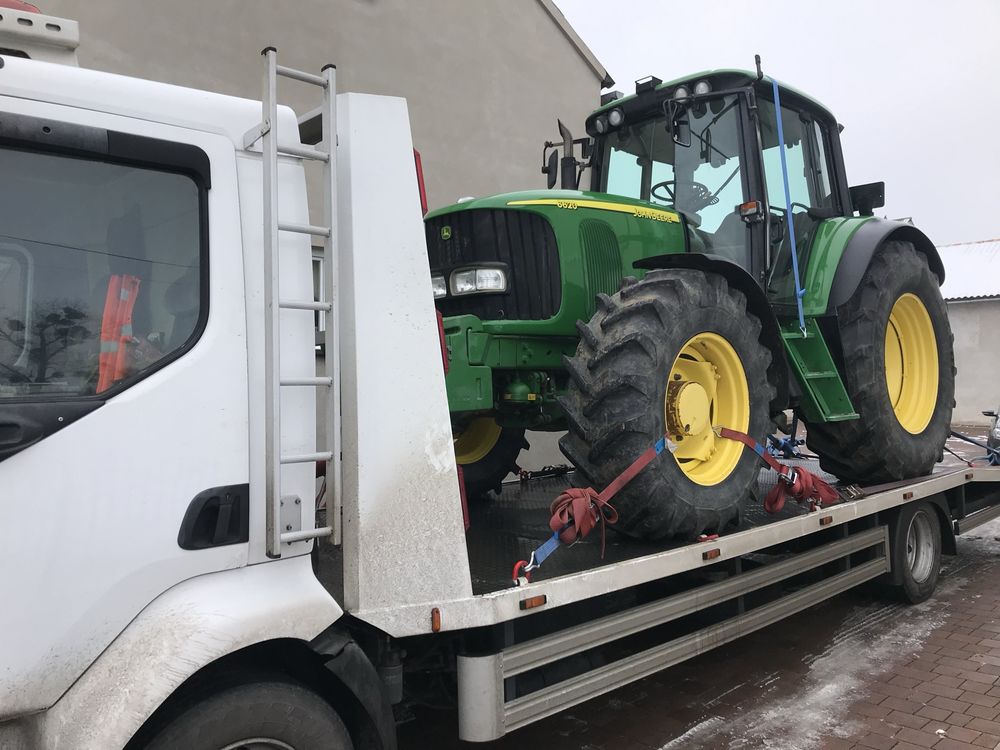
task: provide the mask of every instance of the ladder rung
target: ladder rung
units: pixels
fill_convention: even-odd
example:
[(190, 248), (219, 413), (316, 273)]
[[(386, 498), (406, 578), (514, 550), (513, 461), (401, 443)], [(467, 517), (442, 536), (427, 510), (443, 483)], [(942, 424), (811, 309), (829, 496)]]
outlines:
[(318, 86), (325, 89), (327, 85), (326, 79), (321, 76), (280, 65), (276, 65), (276, 73), (281, 76)]
[(826, 379), (835, 377), (839, 377), (838, 373), (831, 371), (816, 371), (814, 372), (808, 372), (804, 373), (805, 379)]
[(283, 379), (279, 382), (281, 386), (332, 386), (332, 377), (307, 377), (305, 378), (295, 378)]
[(310, 310), (327, 312), (332, 309), (332, 304), (328, 302), (318, 301), (302, 301), (284, 300), (279, 302), (279, 307), (284, 309)]
[(330, 536), (332, 533), (332, 527), (322, 527), (308, 530), (285, 532), (281, 534), (280, 539), (282, 543), (290, 543), (309, 540), (315, 538)]
[(279, 222), (278, 229), (281, 231), (293, 232), (321, 237), (329, 237), (331, 233), (330, 228), (320, 226), (303, 224)]
[(325, 162), (329, 162), (329, 153), (312, 147), (292, 145), (284, 145), (278, 147), (278, 152), (282, 154)]
[(321, 452), (305, 454), (297, 454), (280, 456), (280, 464), (310, 463), (328, 461), (332, 460), (332, 454), (329, 450), (325, 452)]

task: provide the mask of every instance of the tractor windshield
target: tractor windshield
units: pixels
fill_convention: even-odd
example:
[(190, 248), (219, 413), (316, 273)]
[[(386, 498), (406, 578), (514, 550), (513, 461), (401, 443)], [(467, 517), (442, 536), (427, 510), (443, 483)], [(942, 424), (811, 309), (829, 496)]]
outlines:
[(739, 99), (734, 95), (700, 101), (689, 108), (684, 116), (690, 126), (690, 138), (683, 137), (678, 144), (668, 130), (666, 117), (662, 115), (621, 129), (606, 136), (602, 156), (600, 191), (640, 199), (656, 205), (669, 205), (685, 213), (694, 229), (692, 233), (692, 250), (725, 256), (748, 268), (748, 253), (745, 226), (736, 209), (743, 200)]

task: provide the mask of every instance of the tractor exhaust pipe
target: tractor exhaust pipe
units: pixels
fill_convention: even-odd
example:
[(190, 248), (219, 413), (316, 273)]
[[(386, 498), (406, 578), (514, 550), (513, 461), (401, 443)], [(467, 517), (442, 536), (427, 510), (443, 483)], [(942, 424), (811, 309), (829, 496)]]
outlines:
[(563, 140), (563, 155), (561, 159), (560, 169), (561, 177), (561, 188), (567, 190), (576, 190), (578, 187), (578, 162), (574, 155), (574, 141), (571, 133), (561, 120), (557, 120), (558, 127), (560, 135)]

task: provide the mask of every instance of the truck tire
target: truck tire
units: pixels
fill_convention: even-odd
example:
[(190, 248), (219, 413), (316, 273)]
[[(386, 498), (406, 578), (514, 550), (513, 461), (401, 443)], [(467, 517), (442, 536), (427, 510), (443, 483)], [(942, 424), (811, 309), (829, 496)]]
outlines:
[(907, 479), (928, 474), (943, 455), (954, 405), (955, 372), (951, 329), (937, 279), (930, 270), (925, 257), (908, 242), (889, 241), (875, 254), (854, 295), (837, 309), (845, 383), (859, 419), (840, 422), (823, 423), (806, 421), (808, 447), (820, 457), (821, 468), (848, 483), (871, 484)]
[(941, 556), (941, 531), (937, 514), (934, 508), (926, 502), (917, 502), (903, 506), (890, 527), (891, 563), (893, 571), (898, 572), (900, 583), (895, 587), (895, 593), (906, 602), (917, 605), (933, 595), (939, 577)]
[(242, 684), (225, 689), (189, 706), (170, 721), (147, 746), (147, 750), (221, 750), (227, 748), (255, 750), (353, 750), (353, 744), (345, 726), (333, 708), (315, 693), (296, 683), (275, 680)]
[(502, 480), (511, 472), (517, 470), (517, 459), (521, 450), (529, 447), (523, 429), (499, 426), (492, 417), (482, 417), (472, 421), (461, 430), (455, 430), (455, 443), (456, 461), (462, 468), (467, 496), (472, 498), (485, 496), (490, 490), (500, 493)]
[(760, 341), (761, 322), (747, 311), (745, 296), (717, 275), (689, 269), (653, 270), (643, 280), (625, 287), (614, 296), (598, 295), (596, 313), (588, 324), (577, 323), (581, 338), (575, 357), (564, 359), (571, 381), (560, 401), (570, 430), (559, 446), (584, 480), (600, 491), (668, 431), (670, 453), (664, 451), (611, 500), (620, 517), (615, 528), (631, 536), (653, 540), (673, 536), (693, 538), (702, 533), (714, 533), (738, 518), (742, 502), (747, 498), (758, 473), (757, 456), (739, 443), (716, 436), (712, 426), (727, 426), (763, 440), (768, 422), (768, 406), (775, 390), (766, 377), (772, 354)]

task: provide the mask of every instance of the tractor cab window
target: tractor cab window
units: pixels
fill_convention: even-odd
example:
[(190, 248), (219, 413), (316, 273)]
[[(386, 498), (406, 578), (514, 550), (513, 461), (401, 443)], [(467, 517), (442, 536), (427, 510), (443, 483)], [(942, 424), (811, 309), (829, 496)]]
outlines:
[(603, 157), (601, 191), (639, 199), (658, 205), (666, 205), (685, 213), (692, 229), (691, 250), (724, 256), (748, 268), (748, 251), (745, 226), (735, 209), (743, 200), (741, 149), (742, 138), (738, 97), (727, 96), (700, 101), (691, 106), (684, 115), (690, 127), (690, 137), (676, 143), (664, 114), (606, 135)]
[(0, 306), (0, 400), (89, 396), (102, 393), (144, 374), (173, 356), (192, 339), (203, 311), (202, 288), (201, 195), (193, 179), (174, 173), (55, 154), (0, 148)]
[(790, 221), (786, 214), (786, 203), (774, 106), (772, 101), (761, 98), (759, 102), (760, 128), (763, 151), (762, 155), (771, 217), (772, 257), (767, 290), (777, 302), (794, 303), (794, 286), (789, 229), (793, 230), (801, 269), (808, 254), (818, 220), (809, 216), (809, 210), (835, 208), (827, 143), (828, 138), (825, 128), (808, 114), (791, 109), (785, 105), (781, 106), (785, 157), (792, 214)]

